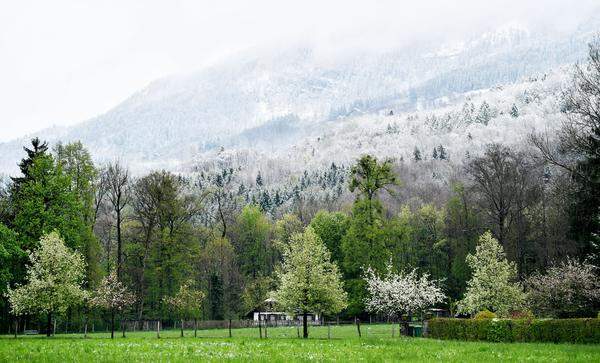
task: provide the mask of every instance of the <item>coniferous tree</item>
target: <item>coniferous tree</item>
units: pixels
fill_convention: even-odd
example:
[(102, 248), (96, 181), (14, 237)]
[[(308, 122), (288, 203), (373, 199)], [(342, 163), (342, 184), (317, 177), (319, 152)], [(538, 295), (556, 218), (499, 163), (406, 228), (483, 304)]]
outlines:
[(259, 171), (256, 178), (256, 184), (258, 187), (262, 187), (263, 185), (263, 181), (260, 171)]
[(47, 142), (43, 141), (36, 137), (31, 140), (32, 148), (24, 147), (23, 146), (23, 150), (27, 153), (27, 157), (22, 159), (18, 165), (22, 176), (14, 177), (11, 178), (13, 182), (13, 186), (15, 189), (14, 194), (17, 194), (20, 186), (26, 181), (30, 178), (29, 170), (38, 156), (46, 155), (48, 148)]
[(438, 147), (438, 155), (440, 160), (446, 160), (448, 156), (447, 157), (446, 149), (440, 144)]
[(419, 150), (416, 146), (413, 152), (413, 158), (415, 162), (421, 161), (422, 159), (420, 150)]
[(85, 246), (85, 241), (89, 236), (90, 230), (86, 227), (83, 217), (83, 207), (78, 198), (77, 193), (71, 189), (71, 179), (63, 173), (61, 166), (56, 164), (52, 155), (41, 153), (36, 156), (28, 167), (27, 174), (21, 181), (13, 196), (15, 211), (15, 217), (13, 223), (14, 230), (18, 233), (23, 242), (23, 247), (28, 250), (34, 249), (41, 236), (56, 230), (60, 232), (65, 242), (70, 248), (81, 249)]
[(516, 118), (520, 117), (519, 116), (519, 110), (516, 104), (513, 103), (512, 107), (511, 108), (510, 113), (511, 117)]

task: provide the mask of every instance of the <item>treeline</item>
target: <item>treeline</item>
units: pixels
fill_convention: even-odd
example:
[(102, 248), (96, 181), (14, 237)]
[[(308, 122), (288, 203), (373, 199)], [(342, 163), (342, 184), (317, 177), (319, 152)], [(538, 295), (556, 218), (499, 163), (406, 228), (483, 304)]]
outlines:
[[(350, 169), (334, 164), (324, 172), (301, 175), (289, 188), (268, 188), (260, 172), (251, 183), (236, 179), (236, 170), (228, 167), (216, 172), (199, 171), (186, 176), (160, 171), (137, 177), (119, 162), (96, 166), (90, 154), (80, 142), (56, 145), (52, 151), (40, 139), (33, 140), (19, 166), (22, 174), (8, 180), (0, 191), (0, 284), (3, 331), (7, 330), (12, 318), (4, 292), (25, 280), (28, 255), (36, 250), (41, 236), (56, 231), (69, 248), (79, 251), (85, 258), (85, 287), (92, 290), (111, 272), (137, 297), (128, 310), (131, 319), (167, 318), (173, 313), (164, 302), (191, 281), (204, 297), (202, 317), (211, 320), (243, 317), (262, 306), (264, 301), (278, 286), (274, 274), (281, 266), (283, 254), (295, 236), (309, 225), (331, 253), (332, 261), (339, 267), (349, 302), (341, 317), (364, 316), (367, 291), (364, 275), (366, 267), (381, 273), (390, 266), (397, 271), (415, 268), (441, 282), (448, 299), (443, 304), (448, 307), (463, 296), (472, 273), (464, 258), (474, 252), (478, 237), (489, 229), (517, 268), (519, 280), (546, 269), (569, 257), (598, 265), (600, 225), (600, 118), (595, 110), (600, 109), (600, 58), (597, 46), (591, 48), (589, 63), (578, 68), (571, 87), (562, 97), (565, 125), (558, 135), (531, 135), (528, 145), (517, 151), (498, 144), (488, 145), (483, 155), (468, 157), (447, 183), (430, 191), (430, 203), (420, 204), (422, 189), (410, 184), (411, 178), (402, 162), (380, 161), (369, 155), (362, 157)], [(324, 198), (310, 198), (314, 187), (328, 192)], [(84, 313), (73, 308), (65, 314), (72, 320)], [(576, 314), (591, 315), (597, 307), (587, 306)], [(434, 153), (445, 158), (445, 149), (440, 146)], [(345, 186), (354, 200), (344, 199)]]

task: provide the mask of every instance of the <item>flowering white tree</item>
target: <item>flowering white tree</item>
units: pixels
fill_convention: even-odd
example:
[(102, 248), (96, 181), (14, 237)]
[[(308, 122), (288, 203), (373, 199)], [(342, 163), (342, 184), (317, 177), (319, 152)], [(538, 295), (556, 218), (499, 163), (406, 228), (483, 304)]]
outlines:
[(517, 269), (514, 263), (507, 260), (502, 247), (488, 230), (480, 237), (475, 254), (469, 254), (466, 258), (467, 263), (472, 270), (472, 277), (467, 283), (467, 289), (463, 299), (458, 304), (458, 311), (465, 313), (473, 314), (486, 309), (495, 313), (500, 316), (507, 316), (511, 311), (520, 309), (524, 307), (526, 297), (521, 286), (517, 280)]
[(598, 268), (588, 263), (569, 259), (562, 263), (550, 267), (545, 275), (539, 274), (534, 274), (525, 281), (529, 303), (536, 315), (559, 318), (589, 316), (593, 309), (594, 305), (600, 301), (600, 281), (596, 275)]
[(114, 338), (115, 315), (117, 312), (121, 312), (135, 302), (135, 295), (128, 290), (118, 279), (116, 271), (112, 271), (109, 275), (104, 277), (90, 300), (90, 306), (97, 307), (110, 311), (111, 315), (111, 339)]
[(373, 269), (369, 267), (366, 271), (364, 277), (367, 284), (367, 288), (369, 295), (365, 302), (367, 310), (374, 313), (382, 314), (391, 318), (397, 318), (404, 314), (421, 313), (426, 309), (442, 301), (446, 298), (437, 281), (431, 280), (428, 274), (423, 274), (419, 277), (415, 269), (407, 273), (402, 272), (394, 273), (391, 264), (388, 264), (387, 271), (382, 277), (376, 274)]
[(26, 278), (27, 282), (25, 285), (18, 285), (13, 289), (8, 289), (7, 296), (11, 306), (13, 314), (17, 315), (28, 314), (47, 314), (47, 337), (51, 334), (52, 315), (65, 313), (68, 308), (83, 302), (87, 294), (82, 288), (85, 270), (85, 264), (83, 256), (79, 253), (68, 248), (56, 231), (40, 238), (40, 247), (28, 255), (31, 263), (28, 269)]

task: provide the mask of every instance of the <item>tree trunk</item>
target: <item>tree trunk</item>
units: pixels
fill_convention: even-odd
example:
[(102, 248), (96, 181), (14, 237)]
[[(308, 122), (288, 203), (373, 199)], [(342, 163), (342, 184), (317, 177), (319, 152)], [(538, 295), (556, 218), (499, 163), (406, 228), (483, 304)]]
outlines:
[(126, 337), (125, 332), (126, 328), (124, 320), (121, 317), (122, 336), (122, 338), (125, 338)]
[(360, 327), (360, 319), (356, 319), (357, 331), (360, 339), (362, 337)]
[(232, 336), (232, 332), (231, 328), (232, 330), (231, 323), (231, 319), (229, 319), (228, 327), (229, 333), (229, 338), (233, 337)]
[(115, 321), (115, 315), (114, 311), (112, 312), (111, 313), (111, 339), (114, 339), (114, 335)]
[(122, 252), (121, 227), (121, 210), (117, 208), (116, 214), (118, 215), (116, 217), (117, 221), (116, 225), (117, 233), (117, 277), (120, 281), (121, 278)]
[(52, 313), (48, 313), (47, 316), (47, 331), (46, 333), (47, 337), (50, 337), (52, 332)]
[(195, 317), (194, 322), (194, 337), (197, 337), (197, 320)]
[(262, 340), (262, 332), (261, 319), (260, 314), (259, 312), (258, 319), (259, 335), (259, 336)]
[(306, 339), (308, 338), (308, 322), (307, 315), (308, 315), (306, 311), (303, 314), (303, 338)]
[(184, 321), (182, 318), (181, 323), (181, 336), (183, 339), (184, 335)]

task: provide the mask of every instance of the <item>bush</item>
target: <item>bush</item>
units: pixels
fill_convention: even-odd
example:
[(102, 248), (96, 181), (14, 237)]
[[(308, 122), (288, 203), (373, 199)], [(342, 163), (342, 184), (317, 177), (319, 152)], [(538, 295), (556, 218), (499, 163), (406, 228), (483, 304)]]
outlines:
[(523, 310), (525, 311), (514, 311), (510, 313), (510, 318), (513, 319), (521, 319), (532, 320), (534, 319), (534, 315), (531, 311), (527, 310)]
[(474, 319), (478, 320), (487, 319), (493, 319), (497, 317), (496, 314), (488, 310), (484, 310), (479, 312), (474, 316)]
[(492, 341), (497, 342), (542, 342), (565, 343), (591, 343), (596, 344), (600, 343), (600, 319), (467, 319), (437, 318), (429, 321), (428, 330), (428, 337), (440, 339)]

